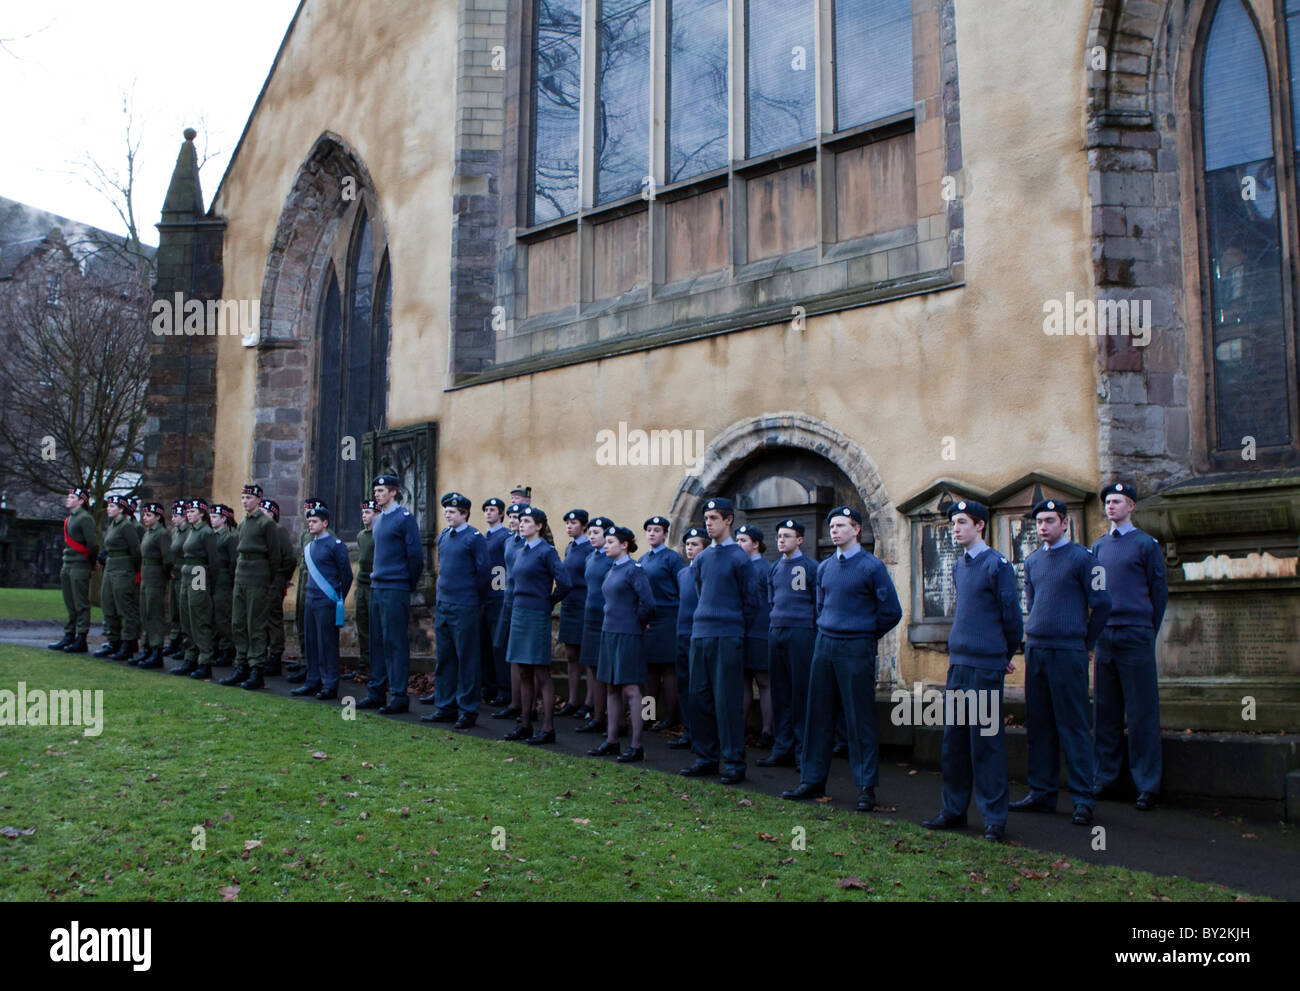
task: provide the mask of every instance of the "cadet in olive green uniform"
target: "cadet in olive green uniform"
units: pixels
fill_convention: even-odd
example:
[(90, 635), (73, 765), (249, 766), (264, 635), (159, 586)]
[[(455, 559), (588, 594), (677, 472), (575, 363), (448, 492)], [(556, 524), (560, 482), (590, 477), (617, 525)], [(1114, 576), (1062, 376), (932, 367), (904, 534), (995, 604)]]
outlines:
[(140, 544), (141, 558), (140, 609), (142, 639), (142, 652), (128, 663), (146, 669), (162, 668), (165, 633), (165, 602), (168, 591), (168, 573), (171, 561), (171, 537), (164, 521), (164, 509), (160, 503), (148, 503), (143, 506), (141, 516), (144, 527), (144, 537)]
[(374, 540), (371, 525), (377, 512), (376, 503), (372, 500), (363, 500), (361, 513), (363, 529), (358, 532), (358, 571), (354, 593), (354, 605), (361, 666), (368, 672), (370, 660), (369, 625), (370, 579), (374, 556)]
[(104, 568), (101, 589), (101, 603), (104, 619), (104, 629), (108, 642), (96, 651), (93, 656), (114, 660), (129, 660), (138, 648), (139, 626), (137, 579), (140, 566), (139, 536), (127, 512), (129, 501), (126, 497), (113, 495), (106, 498), (107, 524), (99, 559)]
[[(305, 594), (308, 581), (305, 563), (306, 546), (313, 538), (305, 525), (299, 539), (299, 549), (297, 564), (299, 579), (296, 586), (295, 627), (299, 648), (300, 663), (285, 668), (286, 680), (295, 683), (305, 683), (307, 669), (306, 662), (305, 627), (306, 622), (305, 609)], [(323, 501), (313, 497), (303, 500), (303, 514), (315, 508), (324, 508), (328, 513), (328, 506)], [(326, 532), (334, 536), (327, 526)]]
[(133, 497), (129, 501), (126, 507), (127, 514), (136, 530), (138, 538), (143, 539), (145, 527), (140, 520), (140, 499)]
[(238, 536), (233, 525), (234, 513), (232, 508), (220, 503), (214, 503), (211, 517), (213, 529), (217, 539), (219, 569), (213, 594), (213, 614), (214, 646), (212, 666), (225, 666), (232, 663), (235, 651), (233, 643), (232, 620), (234, 576), (237, 563)]
[(270, 514), (259, 502), (263, 489), (254, 482), (243, 486), (241, 501), (246, 516), (238, 528), (236, 565), (232, 615), (232, 635), (235, 646), (235, 671), (219, 683), (255, 689), (264, 686), (262, 671), (266, 658), (267, 603), (270, 597), (272, 578), (280, 570), (280, 556), (277, 526)]
[(86, 507), (90, 494), (83, 488), (77, 487), (70, 490), (65, 499), (65, 506), (70, 512), (64, 523), (64, 542), (63, 561), (60, 575), (63, 597), (68, 616), (63, 638), (59, 641), (47, 645), (49, 649), (73, 653), (87, 652), (87, 638), (90, 621), (89, 589), (90, 577), (97, 561), (98, 537), (94, 521)]
[(171, 583), (169, 593), (169, 599), (171, 610), (171, 639), (164, 651), (164, 657), (182, 658), (185, 653), (186, 626), (188, 621), (182, 598), (183, 591), (181, 577), (183, 562), (183, 545), (188, 532), (189, 525), (185, 518), (183, 500), (177, 500), (172, 504)]
[(216, 536), (210, 524), (208, 503), (201, 498), (186, 501), (186, 516), (189, 526), (183, 546), (182, 591), (183, 606), (188, 610), (188, 625), (189, 641), (186, 649), (185, 664), (168, 672), (177, 675), (187, 674), (196, 679), (210, 678), (213, 646), (213, 600), (216, 578), (220, 569)]
[(278, 574), (273, 574), (267, 610), (268, 631), (267, 635), (268, 653), (263, 671), (266, 676), (279, 675), (281, 671), (281, 661), (285, 640), (284, 613), (284, 600), (298, 564), (290, 533), (280, 522), (280, 511), (277, 502), (267, 499), (262, 502), (263, 507), (269, 511), (277, 523), (276, 536), (279, 544), (280, 566)]

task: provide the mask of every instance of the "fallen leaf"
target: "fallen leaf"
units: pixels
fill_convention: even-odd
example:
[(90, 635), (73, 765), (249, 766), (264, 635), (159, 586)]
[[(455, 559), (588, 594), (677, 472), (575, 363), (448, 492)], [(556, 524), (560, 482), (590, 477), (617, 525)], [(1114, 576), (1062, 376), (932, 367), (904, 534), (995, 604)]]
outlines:
[(1044, 879), (1050, 877), (1050, 872), (1033, 870), (1021, 867), (1017, 869), (1017, 873), (1024, 877), (1032, 879)]
[(835, 882), (835, 886), (840, 889), (849, 889), (870, 890), (867, 884), (856, 875), (850, 875), (849, 877), (840, 879)]
[(833, 797), (824, 795), (814, 800), (816, 802), (820, 804), (825, 804), (829, 803), (833, 801)]
[(741, 798), (737, 804), (741, 806), (752, 806), (753, 802), (747, 798)]
[(328, 754), (322, 751), (313, 751), (311, 755), (313, 759), (322, 760), (328, 759)]
[(1257, 835), (1253, 833), (1246, 833), (1242, 834), (1242, 838), (1253, 839), (1258, 839)]
[(584, 818), (574, 818), (570, 820), (574, 823), (586, 825), (590, 823), (590, 819)]
[(8, 838), (18, 838), (21, 836), (27, 836), (34, 835), (36, 831), (35, 827), (21, 829), (11, 826), (0, 827), (0, 834)]
[(1063, 858), (1055, 861), (1051, 864), (1052, 868), (1060, 870), (1070, 869), (1071, 865), (1068, 861)]
[(244, 847), (245, 851), (249, 851), (262, 845), (263, 841), (259, 840), (245, 840)]
[(223, 886), (219, 890), (223, 902), (230, 902), (235, 900), (240, 890), (240, 886), (236, 885)]
[(778, 838), (776, 836), (760, 831), (757, 834), (757, 838), (766, 842), (776, 843)]
[(368, 818), (368, 813), (365, 812), (361, 812), (359, 818), (363, 820), (369, 819)]
[(831, 856), (842, 858), (845, 856), (845, 852), (831, 852)]

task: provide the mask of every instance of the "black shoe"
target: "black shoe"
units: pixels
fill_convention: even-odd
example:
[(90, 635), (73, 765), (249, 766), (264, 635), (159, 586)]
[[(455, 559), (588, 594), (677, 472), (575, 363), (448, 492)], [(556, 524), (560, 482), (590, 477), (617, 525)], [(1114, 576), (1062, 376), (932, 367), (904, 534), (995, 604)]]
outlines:
[(430, 694), (417, 698), (418, 703), (422, 705), (432, 705), (436, 704), (435, 692)]
[(108, 641), (90, 655), (98, 658), (105, 658), (114, 653), (122, 646), (122, 641)]
[(968, 822), (967, 815), (952, 815), (945, 811), (941, 811), (938, 815), (921, 823), (924, 828), (935, 830), (943, 830), (961, 828), (965, 828)]
[(241, 684), (251, 675), (251, 670), (247, 664), (240, 664), (235, 669), (232, 674), (219, 681), (219, 684), (228, 686)]
[(591, 720), (593, 713), (593, 709), (588, 705), (582, 704), (574, 714), (574, 718), (582, 720)]
[(54, 643), (47, 644), (47, 649), (58, 651), (62, 651), (67, 647), (71, 645), (75, 642), (75, 637), (70, 635), (65, 634), (60, 640)]
[(565, 705), (554, 714), (558, 717), (568, 718), (575, 715), (580, 711), (580, 707), (571, 702)]
[(87, 638), (86, 634), (80, 634), (70, 645), (63, 648), (63, 652), (70, 653), (87, 653), (88, 649)]
[(183, 649), (183, 642), (181, 637), (174, 638), (165, 646), (163, 656), (166, 658), (176, 656), (178, 652)]
[(211, 664), (213, 668), (220, 667), (228, 667), (233, 663), (234, 655), (234, 647), (229, 648), (224, 648), (214, 654)]
[(556, 742), (556, 737), (553, 729), (549, 731), (543, 731), (539, 730), (527, 739), (527, 743), (534, 746), (541, 745), (552, 744)]
[(508, 694), (500, 694), (500, 693), (490, 700), (485, 701), (485, 705), (494, 706), (508, 707), (510, 703), (510, 698)]
[(874, 811), (876, 800), (874, 787), (864, 786), (860, 790), (857, 805), (858, 812), (869, 812)]
[(260, 668), (253, 667), (248, 679), (241, 683), (240, 687), (250, 691), (265, 688), (265, 682), (263, 673)]
[(660, 720), (646, 727), (649, 731), (658, 733), (663, 732), (668, 732), (671, 728), (671, 724), (666, 720)]
[(368, 696), (356, 703), (355, 709), (373, 709), (377, 710), (386, 705), (386, 699)]
[(812, 800), (826, 795), (824, 783), (801, 783), (793, 789), (786, 790), (781, 793), (781, 798), (789, 800)]
[(421, 717), (421, 721), (431, 723), (455, 722), (458, 718), (457, 710), (440, 709), (428, 715)]
[(617, 763), (625, 763), (640, 762), (644, 761), (644, 751), (643, 747), (632, 747), (628, 746), (616, 759)]
[(506, 719), (518, 717), (521, 713), (521, 709), (509, 705), (508, 707), (499, 711), (492, 713), (490, 718), (499, 719)]
[(148, 658), (138, 664), (138, 668), (142, 670), (151, 669), (160, 669), (164, 667), (164, 663), (162, 651), (162, 647), (155, 647)]
[(299, 684), (304, 684), (307, 678), (307, 674), (305, 670), (301, 672), (285, 676), (285, 680), (290, 683)]
[(775, 740), (774, 736), (769, 732), (764, 732), (756, 739), (756, 749), (770, 749), (774, 746)]
[(731, 785), (738, 784), (744, 781), (746, 777), (746, 771), (743, 768), (739, 769), (726, 771), (720, 778), (720, 782), (725, 785)]
[(521, 723), (512, 730), (503, 735), (503, 739), (509, 741), (521, 741), (528, 740), (533, 734), (533, 729), (531, 725)]
[(282, 672), (280, 657), (277, 653), (269, 656), (267, 660), (261, 668), (263, 675), (267, 677), (274, 676), (280, 676)]
[(398, 701), (395, 697), (385, 705), (381, 706), (378, 710), (380, 714), (391, 715), (406, 713), (409, 711), (409, 704), (406, 700)]
[[(291, 665), (284, 666), (284, 675), (287, 677), (295, 677), (307, 674), (307, 667), (306, 663), (299, 663)], [(305, 648), (303, 652), (305, 656)]]
[(178, 667), (170, 669), (167, 673), (178, 676), (189, 675), (198, 669), (197, 659), (192, 661), (187, 661), (182, 665)]
[(693, 765), (682, 769), (678, 772), (681, 776), (692, 777), (700, 777), (718, 775), (718, 766), (716, 763), (701, 759), (696, 761)]
[(1018, 811), (1052, 813), (1056, 812), (1055, 805), (1041, 800), (1036, 799), (1030, 794), (1019, 800), (1009, 804), (1010, 809)]
[(322, 689), (313, 697), (318, 700), (338, 700), (338, 691), (336, 687), (331, 689)]
[(588, 720), (575, 728), (575, 732), (582, 733), (604, 733), (607, 729), (607, 723), (605, 719), (599, 720)]
[(1005, 828), (1002, 824), (986, 824), (983, 836), (984, 839), (991, 842), (999, 843), (1003, 842), (1005, 832)]
[(1157, 797), (1156, 793), (1144, 791), (1138, 795), (1135, 805), (1135, 808), (1140, 811), (1150, 811), (1155, 808), (1157, 801)]
[(1076, 825), (1088, 826), (1092, 824), (1093, 820), (1093, 811), (1085, 805), (1080, 804), (1075, 806), (1072, 818), (1072, 823)]
[(122, 641), (118, 650), (107, 656), (107, 660), (122, 661), (129, 661), (138, 649), (138, 640), (130, 640), (128, 641)]
[(197, 680), (205, 680), (212, 677), (211, 664), (204, 664), (197, 667), (195, 671), (191, 672), (190, 677)]
[(610, 741), (605, 741), (586, 751), (588, 756), (597, 757), (603, 757), (613, 755), (619, 753), (618, 743)]
[(456, 721), (453, 728), (459, 730), (466, 730), (474, 728), (476, 725), (477, 717), (476, 713), (465, 713)]
[(767, 757), (758, 759), (756, 762), (758, 766), (765, 767), (793, 767), (796, 762), (793, 754), (771, 754)]
[(847, 759), (849, 755), (849, 748), (847, 743), (843, 742), (834, 746), (832, 753), (832, 757), (835, 758)]
[(689, 750), (693, 745), (691, 739), (684, 735), (667, 743), (667, 748), (673, 750)]
[(128, 659), (127, 663), (132, 666), (137, 666), (149, 659), (152, 655), (154, 648), (145, 645), (141, 650), (139, 654)]
[(298, 688), (294, 689), (289, 693), (291, 696), (300, 697), (311, 695), (315, 695), (322, 690), (321, 684), (312, 685), (304, 684)]

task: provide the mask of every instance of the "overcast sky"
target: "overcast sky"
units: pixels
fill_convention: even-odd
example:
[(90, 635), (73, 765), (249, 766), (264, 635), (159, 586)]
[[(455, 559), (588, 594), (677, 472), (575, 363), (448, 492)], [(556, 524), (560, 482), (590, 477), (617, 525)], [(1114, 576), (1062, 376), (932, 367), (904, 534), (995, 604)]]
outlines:
[(210, 159), (200, 173), (206, 206), (219, 183), (296, 8), (299, 0), (49, 0), (23, 5), (7, 0), (0, 5), (0, 109), (5, 135), (0, 156), (0, 195), (117, 233), (126, 232), (112, 207), (69, 170), (88, 153), (107, 168), (125, 171), (125, 99), (134, 93), (135, 129), (141, 138), (137, 171), (135, 207), (142, 240), (156, 245), (161, 206), (186, 126), (200, 130), (196, 143), (202, 156), (205, 120)]

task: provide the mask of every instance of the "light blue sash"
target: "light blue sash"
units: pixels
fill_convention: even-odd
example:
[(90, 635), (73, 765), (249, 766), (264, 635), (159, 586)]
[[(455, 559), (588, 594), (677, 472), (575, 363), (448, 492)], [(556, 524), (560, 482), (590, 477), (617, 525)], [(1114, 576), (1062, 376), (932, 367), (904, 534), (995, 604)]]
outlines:
[(336, 605), (335, 620), (335, 625), (342, 628), (345, 624), (344, 605), (343, 598), (324, 578), (313, 559), (310, 547), (314, 540), (307, 545), (304, 554), (304, 559), (311, 576), (317, 587)]

